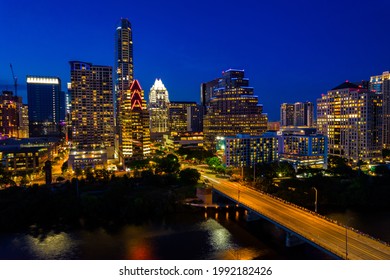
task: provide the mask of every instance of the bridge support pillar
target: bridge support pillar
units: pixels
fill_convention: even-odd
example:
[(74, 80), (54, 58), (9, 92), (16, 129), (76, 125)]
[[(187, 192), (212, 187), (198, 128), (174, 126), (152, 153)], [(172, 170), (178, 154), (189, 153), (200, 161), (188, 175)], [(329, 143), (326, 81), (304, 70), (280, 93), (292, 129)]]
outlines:
[(300, 238), (293, 234), (288, 232), (286, 232), (286, 237), (285, 241), (286, 247), (292, 247), (300, 245), (304, 243), (304, 241), (300, 239)]
[(248, 210), (246, 211), (245, 220), (248, 222), (259, 220), (260, 220), (261, 217), (256, 213), (252, 211), (248, 211)]

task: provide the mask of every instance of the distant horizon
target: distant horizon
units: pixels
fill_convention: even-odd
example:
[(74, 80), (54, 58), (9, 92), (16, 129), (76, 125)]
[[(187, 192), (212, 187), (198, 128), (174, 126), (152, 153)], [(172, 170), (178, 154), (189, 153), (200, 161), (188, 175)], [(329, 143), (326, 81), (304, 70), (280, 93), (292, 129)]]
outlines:
[(0, 47), (0, 90), (13, 90), (13, 81), (9, 64), (12, 63), (15, 74), (18, 78), (18, 94), (27, 102), (26, 75), (60, 77), (62, 90), (67, 92), (67, 84), (70, 80), (69, 61), (76, 60), (90, 62), (96, 65), (114, 66), (114, 37), (116, 25), (121, 18), (128, 18), (132, 25), (134, 50), (134, 78), (140, 81), (147, 101), (150, 88), (156, 78), (161, 78), (169, 93), (171, 100), (200, 102), (200, 84), (221, 77), (221, 72), (230, 68), (243, 69), (261, 104), (270, 121), (279, 120), (279, 111), (281, 103), (314, 102), (324, 93), (347, 80), (354, 82), (364, 80), (390, 70), (390, 57), (387, 53), (390, 39), (386, 34), (387, 12), (390, 8), (390, 2), (382, 0), (336, 1), (280, 1), (276, 3), (261, 3), (261, 1), (247, 0), (238, 3), (232, 0), (199, 1), (183, 6), (178, 0), (137, 2), (119, 1), (96, 6), (92, 0), (80, 1), (70, 0), (66, 3), (47, 4), (45, 0), (30, 1), (20, 0), (0, 4), (3, 15), (0, 19), (1, 36), (6, 39)]

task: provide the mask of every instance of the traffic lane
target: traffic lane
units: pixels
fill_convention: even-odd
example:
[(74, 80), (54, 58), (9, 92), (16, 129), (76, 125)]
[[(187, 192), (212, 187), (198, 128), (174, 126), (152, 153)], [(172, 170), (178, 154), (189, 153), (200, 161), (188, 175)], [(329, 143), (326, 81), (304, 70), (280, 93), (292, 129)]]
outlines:
[[(299, 227), (306, 228), (306, 231), (314, 230), (313, 234), (317, 233), (317, 238), (321, 235), (321, 239), (323, 239), (325, 234), (326, 243), (332, 242), (339, 252), (345, 244), (345, 228), (323, 219), (318, 218), (313, 220), (313, 215), (290, 205), (276, 201), (266, 195), (267, 200), (265, 204), (263, 204), (263, 209), (266, 205), (275, 204), (268, 209), (268, 215), (271, 216), (274, 214), (275, 210), (281, 207), (284, 211), (277, 211), (279, 215), (283, 216), (284, 221), (288, 221), (292, 218), (295, 220), (290, 226), (295, 226), (299, 223)], [(383, 252), (383, 248), (376, 248), (366, 244), (372, 242), (364, 242), (364, 240), (371, 241), (373, 240), (371, 238), (365, 237), (351, 231), (352, 235), (350, 241), (348, 239), (349, 255), (353, 255), (356, 250), (359, 255), (366, 255), (371, 259), (378, 255), (384, 257), (388, 255)], [(221, 178), (214, 179), (209, 176), (203, 176), (220, 185), (223, 184), (228, 187), (223, 191), (229, 192), (231, 197), (235, 200), (235, 193), (240, 191), (243, 199), (248, 191), (254, 197), (255, 201), (251, 201), (251, 206), (256, 207), (258, 203), (257, 199), (261, 199), (262, 194), (244, 186), (226, 180)], [(300, 216), (302, 217), (285, 217), (285, 211), (295, 212), (295, 216)], [(300, 219), (306, 220), (303, 227)], [(295, 228), (298, 234), (299, 232), (299, 228)], [(232, 187), (234, 191), (230, 192)], [(308, 239), (312, 239), (313, 235)], [(319, 241), (318, 243), (324, 243)], [(264, 203), (264, 196), (263, 198), (262, 197)]]

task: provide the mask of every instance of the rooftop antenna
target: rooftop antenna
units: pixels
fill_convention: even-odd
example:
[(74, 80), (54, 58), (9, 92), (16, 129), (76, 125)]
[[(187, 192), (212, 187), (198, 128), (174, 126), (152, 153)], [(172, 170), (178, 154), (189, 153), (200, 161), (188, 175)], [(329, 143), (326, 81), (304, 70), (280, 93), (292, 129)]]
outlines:
[(12, 64), (10, 64), (10, 66), (13, 78), (14, 84), (15, 97), (16, 95), (17, 97), (17, 77), (15, 76)]

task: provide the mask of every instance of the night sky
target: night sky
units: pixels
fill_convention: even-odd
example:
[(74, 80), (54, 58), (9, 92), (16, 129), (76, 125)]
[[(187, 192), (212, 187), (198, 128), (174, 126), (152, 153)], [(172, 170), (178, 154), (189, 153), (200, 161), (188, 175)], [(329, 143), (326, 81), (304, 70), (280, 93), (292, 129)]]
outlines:
[(134, 67), (135, 78), (139, 79), (147, 97), (155, 78), (161, 78), (169, 91), (170, 101), (188, 100), (200, 101), (200, 83), (220, 77), (222, 71), (231, 68), (244, 69), (270, 120), (279, 120), (279, 105), (284, 102), (314, 101), (323, 93), (346, 80), (359, 81), (381, 73), (390, 69), (390, 0), (354, 1), (331, 1), (317, 0), (313, 1), (209, 0), (185, 1), (110, 1), (82, 0), (54, 1), (0, 0), (0, 90), (13, 89), (11, 71), (8, 64), (12, 63), (19, 82), (20, 94), (26, 103), (26, 75), (37, 75), (60, 76), (63, 90), (70, 79), (69, 60), (80, 60), (99, 65), (114, 65), (114, 32), (120, 18), (128, 18), (133, 25)]

